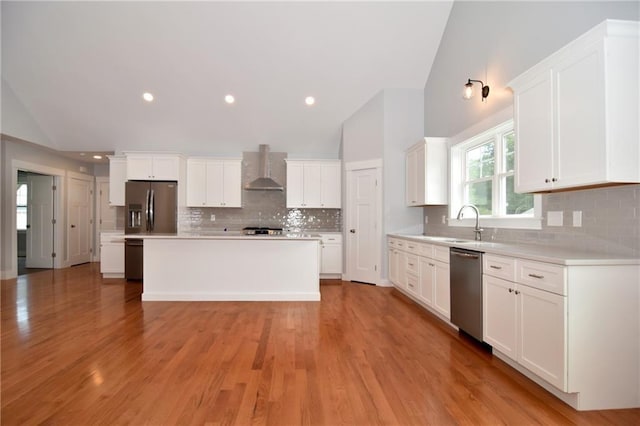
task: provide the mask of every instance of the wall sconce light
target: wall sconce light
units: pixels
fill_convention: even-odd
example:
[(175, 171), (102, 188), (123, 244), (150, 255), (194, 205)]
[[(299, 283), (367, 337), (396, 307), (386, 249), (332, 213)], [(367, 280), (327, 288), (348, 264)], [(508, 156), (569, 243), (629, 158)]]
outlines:
[(476, 82), (480, 83), (482, 88), (482, 101), (484, 102), (487, 97), (488, 97), (490, 89), (488, 85), (484, 85), (483, 81), (477, 80), (468, 79), (468, 83), (465, 84), (464, 92), (463, 96), (466, 100), (472, 98), (474, 93), (473, 88), (473, 83)]

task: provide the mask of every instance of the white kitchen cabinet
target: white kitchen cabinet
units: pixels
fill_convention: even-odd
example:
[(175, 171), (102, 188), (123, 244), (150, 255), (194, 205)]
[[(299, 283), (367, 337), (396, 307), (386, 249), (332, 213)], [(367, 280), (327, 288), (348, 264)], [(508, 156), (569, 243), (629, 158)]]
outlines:
[(389, 238), (388, 242), (389, 252), (389, 279), (396, 287), (415, 300), (434, 312), (448, 320), (450, 319), (450, 291), (449, 248), (394, 238)]
[(178, 181), (180, 177), (180, 165), (181, 159), (179, 155), (167, 154), (132, 154), (126, 153), (127, 163), (127, 180), (149, 180), (172, 181)]
[(127, 168), (126, 156), (108, 156), (109, 160), (109, 206), (125, 206), (125, 187)]
[[(566, 270), (563, 266), (493, 255), (484, 255), (483, 294), (483, 340), (504, 354), (562, 391), (567, 391), (567, 341), (566, 337), (567, 323)], [(509, 281), (502, 278), (514, 277), (517, 282)]]
[(341, 169), (339, 160), (287, 160), (287, 185), (286, 190), (287, 208), (341, 208)]
[(448, 204), (447, 190), (447, 142), (445, 138), (424, 138), (424, 140), (412, 146), (406, 153), (406, 205), (411, 206), (436, 205)]
[(100, 271), (102, 274), (103, 278), (123, 278), (124, 276), (125, 259), (124, 246), (124, 233), (101, 233), (100, 238)]
[(320, 268), (321, 278), (340, 278), (342, 273), (342, 235), (337, 233), (328, 233), (324, 234), (320, 234), (321, 240), (321, 259)]
[(638, 70), (640, 24), (636, 22), (605, 21), (533, 67), (509, 83), (514, 93), (514, 111), (516, 138), (515, 186), (517, 192), (539, 192), (598, 185), (640, 182), (640, 169), (638, 165), (640, 150), (637, 142), (640, 134), (637, 124), (639, 112), (639, 94)]
[(187, 163), (187, 207), (241, 207), (241, 195), (242, 191), (241, 182), (241, 159), (220, 159), (188, 158)]

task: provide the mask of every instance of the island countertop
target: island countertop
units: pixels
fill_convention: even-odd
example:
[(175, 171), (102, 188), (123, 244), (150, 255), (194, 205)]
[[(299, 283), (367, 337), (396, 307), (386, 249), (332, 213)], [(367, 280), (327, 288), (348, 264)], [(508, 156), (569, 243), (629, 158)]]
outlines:
[(184, 232), (176, 234), (128, 234), (123, 237), (126, 239), (165, 240), (321, 240), (321, 233), (286, 233), (278, 235), (247, 235), (240, 231), (211, 231), (209, 232)]

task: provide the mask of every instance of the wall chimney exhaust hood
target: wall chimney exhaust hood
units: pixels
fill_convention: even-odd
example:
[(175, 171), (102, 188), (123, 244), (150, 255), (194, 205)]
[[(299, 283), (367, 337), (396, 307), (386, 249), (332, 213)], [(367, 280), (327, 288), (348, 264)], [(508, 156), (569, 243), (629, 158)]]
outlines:
[(269, 158), (269, 153), (270, 149), (268, 145), (262, 143), (259, 147), (259, 177), (246, 185), (245, 190), (263, 190), (282, 191), (284, 190), (283, 186), (279, 184), (270, 177), (271, 172)]

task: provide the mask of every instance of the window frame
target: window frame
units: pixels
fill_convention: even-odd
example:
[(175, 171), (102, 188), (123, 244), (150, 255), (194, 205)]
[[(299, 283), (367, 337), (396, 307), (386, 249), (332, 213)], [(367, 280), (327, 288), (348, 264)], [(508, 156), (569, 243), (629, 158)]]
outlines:
[[(16, 188), (16, 231), (26, 231), (29, 222), (28, 215), (28, 184), (23, 182), (18, 183), (18, 188)], [(19, 204), (19, 198), (17, 193), (21, 188), (22, 186), (26, 187), (27, 195), (27, 199), (25, 204)], [(25, 228), (20, 228), (18, 224), (19, 210), (24, 210), (26, 218)]]
[[(541, 195), (532, 193), (534, 202), (533, 215), (521, 216), (495, 214), (506, 210), (506, 198), (503, 194), (506, 188), (506, 180), (508, 176), (515, 176), (515, 172), (505, 171), (504, 141), (506, 136), (514, 131), (514, 120), (510, 119), (485, 131), (470, 137), (450, 147), (450, 199), (448, 225), (456, 227), (475, 227), (475, 218), (468, 215), (460, 220), (456, 219), (459, 209), (466, 203), (467, 197), (466, 190), (469, 183), (485, 180), (492, 180), (492, 215), (480, 215), (481, 226), (485, 227), (515, 229), (542, 229), (542, 220)], [(494, 156), (494, 172), (491, 178), (480, 178), (468, 182), (466, 178), (466, 152), (473, 148), (478, 147), (487, 143), (494, 143), (494, 153), (500, 154)]]

